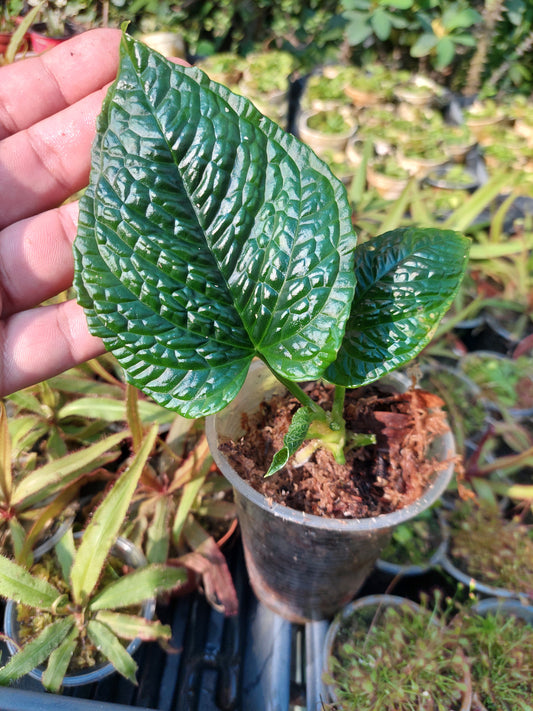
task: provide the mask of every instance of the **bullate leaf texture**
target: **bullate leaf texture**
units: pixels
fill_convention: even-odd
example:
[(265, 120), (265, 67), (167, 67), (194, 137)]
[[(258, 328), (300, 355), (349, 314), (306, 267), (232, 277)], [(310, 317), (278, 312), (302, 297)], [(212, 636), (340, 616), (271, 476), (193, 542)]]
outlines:
[(122, 40), (119, 74), (107, 95), (98, 121), (89, 186), (80, 202), (79, 230), (75, 243), (75, 290), (87, 316), (90, 332), (101, 338), (125, 370), (125, 378), (161, 404), (188, 417), (206, 416), (224, 408), (240, 390), (253, 357), (262, 358), (276, 374), (294, 382), (319, 377), (335, 358), (342, 341), (355, 289), (354, 254), (356, 239), (344, 187), (310, 149), (260, 113), (251, 102), (209, 79), (200, 69), (178, 66), (124, 33)]

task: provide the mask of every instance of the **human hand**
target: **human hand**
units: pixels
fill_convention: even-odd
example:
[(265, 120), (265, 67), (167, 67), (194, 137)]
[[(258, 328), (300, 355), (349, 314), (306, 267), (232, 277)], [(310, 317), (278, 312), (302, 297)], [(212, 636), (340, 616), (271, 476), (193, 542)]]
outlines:
[(0, 68), (0, 397), (59, 373), (104, 351), (102, 342), (89, 334), (83, 311), (74, 300), (33, 308), (63, 291), (72, 285), (73, 269), (72, 243), (77, 232), (78, 202), (73, 202), (59, 207), (64, 200), (87, 185), (90, 167), (90, 151), (95, 132), (95, 122), (108, 86), (117, 74), (120, 31), (111, 29), (97, 29), (79, 35), (44, 54)]

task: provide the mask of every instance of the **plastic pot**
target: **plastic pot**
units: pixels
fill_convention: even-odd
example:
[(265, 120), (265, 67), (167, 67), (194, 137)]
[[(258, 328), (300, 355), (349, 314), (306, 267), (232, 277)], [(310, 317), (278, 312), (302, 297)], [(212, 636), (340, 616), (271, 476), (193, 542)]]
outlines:
[(410, 577), (422, 575), (439, 566), (446, 549), (445, 532), (441, 524), (439, 515), (437, 510), (433, 509), (431, 513), (435, 520), (439, 532), (439, 536), (435, 538), (434, 545), (424, 561), (419, 563), (397, 563), (393, 558), (381, 557), (376, 561), (376, 568), (380, 571), (386, 574), (394, 577), (400, 575), (403, 577)]
[[(62, 683), (63, 687), (73, 687), (98, 682), (116, 672), (115, 667), (110, 663), (105, 663), (86, 670), (81, 670), (65, 676)], [(111, 550), (111, 555), (115, 556), (134, 568), (138, 568), (147, 564), (143, 554), (133, 543), (123, 537), (119, 537)], [(13, 655), (19, 650), (12, 640), (17, 640), (18, 634), (17, 609), (17, 603), (11, 600), (7, 600), (4, 615), (4, 632), (6, 636), (5, 641), (9, 651)], [(142, 614), (148, 620), (152, 619), (155, 613), (156, 602), (155, 598), (146, 601), (143, 605)], [(127, 646), (127, 652), (134, 655), (141, 643), (141, 639), (137, 638)], [(29, 676), (42, 682), (43, 669), (39, 667), (29, 672)]]
[[(377, 594), (363, 597), (347, 605), (335, 618), (329, 627), (326, 635), (324, 647), (323, 670), (324, 674), (330, 671), (329, 659), (333, 655), (336, 638), (341, 628), (354, 613), (367, 608), (371, 611), (375, 608), (408, 606), (414, 613), (423, 612), (423, 608), (412, 600), (399, 596), (384, 594)], [(463, 666), (464, 676), (463, 681), (466, 687), (460, 706), (456, 711), (469, 711), (472, 703), (472, 685), (470, 671), (468, 665), (465, 660)], [(324, 690), (324, 695), (334, 704), (338, 701), (334, 685), (330, 684)], [(432, 618), (434, 624), (441, 625), (436, 619)]]
[(270, 609), (295, 623), (330, 618), (353, 598), (371, 571), (380, 553), (386, 545), (395, 526), (412, 518), (435, 502), (445, 490), (453, 474), (454, 440), (450, 431), (435, 441), (432, 454), (441, 460), (449, 459), (449, 465), (438, 474), (420, 499), (398, 511), (366, 519), (331, 519), (304, 513), (268, 500), (241, 478), (218, 448), (219, 439), (237, 439), (242, 435), (241, 416), (256, 411), (262, 401), (284, 391), (284, 387), (262, 363), (258, 361), (252, 364), (246, 382), (235, 400), (218, 414), (207, 418), (206, 433), (212, 455), (217, 465), (233, 486), (248, 572), (251, 584), (258, 598)]
[(325, 151), (344, 151), (346, 147), (348, 140), (355, 135), (357, 128), (354, 116), (350, 112), (344, 111), (340, 108), (335, 110), (334, 113), (342, 115), (348, 127), (344, 131), (337, 133), (327, 133), (310, 127), (309, 121), (312, 117), (327, 112), (314, 110), (302, 112), (298, 117), (297, 126), (299, 138), (303, 141), (319, 154)]

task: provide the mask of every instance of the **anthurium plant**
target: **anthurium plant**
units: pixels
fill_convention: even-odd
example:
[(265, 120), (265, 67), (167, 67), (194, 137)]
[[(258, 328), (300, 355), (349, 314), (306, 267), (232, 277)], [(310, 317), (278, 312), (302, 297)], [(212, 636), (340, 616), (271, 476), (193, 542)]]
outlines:
[[(452, 231), (412, 227), (393, 230), (357, 247), (345, 187), (310, 149), (261, 114), (250, 101), (209, 80), (201, 70), (176, 65), (124, 33), (119, 74), (105, 98), (93, 151), (90, 184), (80, 204), (79, 230), (74, 248), (76, 265), (75, 288), (93, 334), (102, 338), (126, 371), (126, 379), (164, 405), (191, 419), (218, 412), (236, 397), (254, 358), (260, 358), (303, 404), (289, 438), (288, 455), (308, 437), (319, 437), (341, 462), (345, 446), (350, 444), (342, 416), (345, 390), (371, 382), (410, 360), (427, 344), (458, 289), (467, 262), (468, 240)], [(325, 411), (302, 391), (298, 382), (322, 378), (336, 386), (332, 412)]]
[(96, 511), (84, 531), (78, 547), (70, 529), (56, 546), (60, 573), (51, 582), (44, 577), (42, 569), (35, 573), (4, 556), (0, 556), (0, 594), (38, 612), (46, 621), (39, 633), (28, 640), (0, 671), (0, 684), (8, 684), (47, 661), (42, 680), (43, 684), (50, 692), (59, 690), (74, 655), (91, 645), (123, 675), (134, 683), (137, 665), (120, 639), (169, 640), (171, 633), (170, 629), (156, 621), (146, 619), (130, 610), (161, 591), (168, 590), (184, 582), (184, 570), (157, 564), (148, 565), (101, 584), (106, 565), (140, 477), (155, 442), (158, 426), (153, 426), (128, 468), (123, 472)]

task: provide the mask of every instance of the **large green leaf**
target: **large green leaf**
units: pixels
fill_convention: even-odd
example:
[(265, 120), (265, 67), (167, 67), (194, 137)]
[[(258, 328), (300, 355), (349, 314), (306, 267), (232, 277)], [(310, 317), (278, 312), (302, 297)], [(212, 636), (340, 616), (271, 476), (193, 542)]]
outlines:
[(334, 358), (341, 341), (353, 294), (353, 252), (355, 241), (345, 189), (313, 152), (259, 113), (248, 100), (211, 81), (199, 69), (177, 66), (142, 44), (123, 35), (119, 77), (109, 91), (99, 118), (89, 186), (81, 202), (78, 235), (75, 243), (76, 289), (93, 334), (100, 336), (125, 369), (127, 380), (166, 406), (192, 418), (220, 410), (237, 395), (254, 355), (261, 357), (279, 374), (291, 380), (317, 377)]
[(327, 369), (325, 376), (330, 382), (347, 387), (356, 387), (375, 380), (408, 362), (429, 342), (441, 318), (451, 304), (460, 284), (466, 267), (470, 240), (449, 230), (404, 227), (386, 233), (359, 246), (356, 251), (356, 267), (357, 286), (345, 337), (336, 361)]

